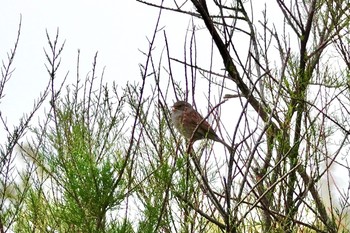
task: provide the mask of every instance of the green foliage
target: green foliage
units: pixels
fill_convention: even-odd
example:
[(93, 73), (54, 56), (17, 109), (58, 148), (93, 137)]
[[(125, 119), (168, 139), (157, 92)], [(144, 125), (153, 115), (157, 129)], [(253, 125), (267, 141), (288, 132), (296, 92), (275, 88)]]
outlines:
[[(113, 211), (117, 211), (121, 203), (127, 197), (128, 178), (126, 174), (128, 163), (124, 155), (125, 147), (122, 143), (124, 139), (122, 135), (126, 118), (122, 111), (124, 102), (120, 99), (112, 104), (113, 98), (108, 95), (108, 88), (93, 90), (93, 79), (81, 86), (77, 85), (71, 93), (68, 85), (66, 97), (56, 96), (52, 103), (52, 108), (48, 117), (40, 127), (33, 130), (37, 139), (27, 146), (25, 152), (31, 159), (37, 171), (43, 171), (43, 175), (32, 176), (32, 183), (37, 184), (25, 197), (25, 206), (21, 215), (26, 215), (16, 225), (16, 229), (40, 231), (47, 229), (68, 232), (106, 232), (113, 228), (119, 228), (129, 232), (130, 224), (126, 221), (115, 222), (116, 220), (106, 218), (108, 213), (113, 215)], [(115, 225), (109, 224), (113, 220)]]

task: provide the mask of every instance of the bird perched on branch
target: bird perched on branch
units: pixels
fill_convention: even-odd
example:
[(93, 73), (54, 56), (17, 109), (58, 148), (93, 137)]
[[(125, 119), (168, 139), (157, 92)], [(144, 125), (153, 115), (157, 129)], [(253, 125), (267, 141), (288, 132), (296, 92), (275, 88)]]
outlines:
[(175, 127), (185, 138), (194, 142), (198, 140), (205, 139), (210, 139), (221, 143), (230, 150), (232, 150), (232, 147), (226, 143), (226, 142), (219, 138), (209, 123), (188, 103), (184, 101), (177, 101), (172, 107), (172, 113), (171, 115), (173, 123)]

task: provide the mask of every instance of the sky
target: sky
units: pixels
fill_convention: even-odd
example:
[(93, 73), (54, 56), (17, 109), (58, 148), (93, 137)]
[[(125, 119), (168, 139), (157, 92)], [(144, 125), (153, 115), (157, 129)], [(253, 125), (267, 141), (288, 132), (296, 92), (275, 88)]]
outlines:
[[(144, 61), (138, 49), (147, 49), (147, 43), (146, 36), (152, 32), (153, 24), (158, 12), (150, 7), (146, 7), (134, 1), (47, 1), (43, 0), (35, 1), (34, 5), (32, 1), (14, 1), (3, 1), (0, 8), (0, 30), (2, 31), (0, 39), (0, 58), (6, 61), (6, 55), (13, 47), (17, 34), (20, 17), (22, 17), (22, 26), (19, 44), (13, 67), (15, 70), (5, 89), (6, 96), (0, 103), (11, 121), (32, 108), (33, 101), (44, 88), (49, 79), (45, 66), (46, 60), (43, 48), (49, 49), (46, 34), (46, 29), (50, 36), (54, 37), (58, 28), (60, 33), (59, 41), (66, 41), (62, 56), (62, 62), (59, 75), (63, 75), (70, 71), (67, 83), (74, 82), (76, 68), (77, 52), (80, 48), (81, 76), (85, 76), (91, 68), (94, 55), (98, 51), (98, 63), (100, 73), (103, 67), (107, 68), (105, 74), (106, 82), (116, 81), (121, 84), (139, 77), (138, 64)], [(27, 98), (17, 98), (21, 96)]]
[[(148, 37), (152, 36), (158, 14), (158, 9), (144, 5), (133, 0), (120, 1), (112, 0), (104, 0), (94, 1), (88, 0), (80, 1), (62, 0), (58, 1), (40, 0), (33, 1), (23, 0), (15, 0), (7, 1), (3, 0), (0, 5), (0, 59), (6, 63), (7, 53), (12, 49), (16, 39), (19, 21), (22, 16), (22, 25), (19, 45), (13, 66), (14, 72), (5, 89), (5, 97), (0, 100), (1, 113), (7, 118), (9, 125), (16, 125), (24, 112), (29, 112), (32, 108), (34, 101), (44, 89), (49, 79), (45, 66), (46, 60), (44, 52), (44, 48), (48, 49), (46, 34), (46, 29), (53, 38), (59, 28), (59, 41), (65, 41), (65, 48), (62, 55), (62, 62), (59, 75), (62, 77), (69, 71), (67, 83), (75, 82), (77, 52), (80, 48), (81, 77), (87, 75), (90, 70), (94, 55), (98, 50), (98, 73), (105, 67), (105, 82), (111, 83), (115, 81), (121, 86), (128, 81), (139, 81), (140, 77), (139, 64), (144, 62), (145, 58), (139, 50), (148, 51)], [(168, 13), (163, 15), (160, 27), (165, 26), (168, 38), (176, 38), (171, 40), (173, 53), (178, 50), (179, 54), (183, 53), (183, 43), (185, 39), (186, 28), (189, 24), (189, 18), (177, 13)], [(0, 132), (0, 140), (5, 138)]]

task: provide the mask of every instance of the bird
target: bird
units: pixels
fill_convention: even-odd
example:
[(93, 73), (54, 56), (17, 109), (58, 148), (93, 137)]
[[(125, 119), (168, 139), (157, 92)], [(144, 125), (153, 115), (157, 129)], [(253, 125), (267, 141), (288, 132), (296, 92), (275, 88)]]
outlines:
[(183, 135), (187, 140), (191, 140), (192, 144), (193, 143), (198, 140), (205, 139), (210, 139), (218, 142), (223, 144), (227, 149), (232, 150), (232, 146), (229, 145), (223, 140), (219, 137), (211, 126), (192, 106), (192, 105), (185, 101), (177, 101), (172, 107), (172, 111), (171, 116), (173, 124), (179, 133)]

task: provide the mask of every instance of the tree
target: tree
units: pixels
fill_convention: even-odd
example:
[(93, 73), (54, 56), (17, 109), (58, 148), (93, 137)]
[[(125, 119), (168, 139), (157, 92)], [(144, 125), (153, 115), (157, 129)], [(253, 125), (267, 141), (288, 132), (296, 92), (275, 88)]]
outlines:
[[(139, 1), (157, 8), (161, 11), (172, 11), (184, 14), (193, 18), (192, 34), (190, 38), (190, 61), (172, 57), (169, 42), (172, 38), (164, 37), (167, 54), (167, 66), (165, 70), (171, 81), (166, 80), (160, 69), (152, 68), (148, 75), (153, 75), (158, 89), (158, 101), (165, 104), (170, 91), (166, 88), (170, 86), (177, 99), (199, 100), (195, 90), (198, 75), (208, 82), (209, 112), (220, 112), (234, 103), (214, 104), (210, 101), (216, 95), (219, 99), (225, 90), (237, 90), (236, 94), (227, 95), (228, 98), (237, 98), (240, 105), (240, 117), (235, 128), (225, 127), (225, 121), (220, 126), (237, 147), (234, 154), (227, 155), (226, 162), (222, 164), (225, 171), (214, 184), (207, 181), (207, 174), (211, 174), (205, 163), (195, 167), (196, 185), (205, 197), (193, 200), (186, 197), (187, 190), (175, 198), (183, 207), (184, 214), (181, 222), (187, 225), (188, 231), (203, 224), (196, 222), (194, 216), (200, 216), (226, 232), (244, 232), (256, 230), (263, 232), (293, 232), (297, 229), (308, 229), (316, 231), (335, 232), (344, 228), (343, 223), (345, 204), (336, 209), (334, 205), (327, 208), (319, 193), (320, 180), (329, 172), (332, 164), (340, 162), (340, 156), (346, 154), (348, 142), (348, 124), (345, 117), (348, 110), (348, 55), (349, 3), (341, 1), (292, 1), (288, 3), (278, 0), (274, 3), (269, 3), (262, 12), (263, 20), (254, 21), (258, 14), (252, 6), (253, 2), (234, 1), (230, 2), (194, 0), (181, 3), (180, 1), (155, 3), (146, 1)], [(191, 73), (186, 78), (186, 90), (179, 94), (179, 79), (172, 74), (176, 63), (184, 64)], [(216, 49), (207, 53), (196, 49), (196, 44), (209, 38), (195, 36), (204, 26), (207, 30)], [(218, 53), (221, 57), (223, 70), (202, 66), (197, 62), (198, 56), (214, 60)], [(269, 17), (273, 7), (277, 7), (282, 18)], [(187, 211), (192, 212), (192, 222), (188, 222)], [(184, 152), (176, 152), (176, 158), (185, 156)], [(197, 204), (207, 202), (206, 208)], [(248, 48), (243, 53), (238, 47)], [(338, 140), (335, 146), (330, 140)], [(154, 37), (159, 35), (155, 29)], [(282, 25), (276, 24), (283, 19)], [(191, 161), (196, 164), (194, 156)], [(152, 54), (146, 54), (153, 59)]]
[[(64, 45), (59, 39), (59, 32), (52, 39), (47, 32), (48, 45), (45, 51), (49, 84), (34, 106), (32, 113), (24, 116), (17, 128), (9, 129), (1, 113), (0, 117), (9, 139), (1, 149), (1, 165), (0, 232), (273, 232), (349, 232), (347, 203), (350, 191), (341, 189), (332, 179), (332, 172), (337, 164), (348, 170), (348, 166), (341, 158), (347, 155), (348, 146), (349, 78), (349, 3), (342, 1), (270, 1), (261, 11), (255, 1), (236, 1), (228, 2), (197, 0), (154, 3), (138, 0), (144, 4), (159, 8), (159, 16), (147, 49), (141, 50), (146, 60), (140, 64), (140, 82), (120, 86), (103, 83), (104, 70), (99, 71), (96, 52), (91, 70), (85, 79), (80, 79), (80, 52), (77, 57), (75, 84), (67, 84), (68, 76), (58, 77)], [(229, 151), (220, 144), (206, 140), (195, 143), (193, 147), (177, 133), (172, 125), (169, 107), (174, 100), (186, 100), (195, 106), (212, 125), (220, 137), (233, 147)], [(173, 47), (180, 39), (168, 37), (168, 31), (161, 26), (162, 18), (169, 10), (186, 17), (192, 22), (186, 33), (184, 49), (179, 56)], [(5, 85), (11, 74), (11, 69), (18, 42), (18, 38), (8, 60), (3, 63), (0, 95), (2, 99)], [(49, 103), (40, 124), (31, 126), (29, 122), (45, 100)], [(23, 158), (25, 170), (15, 169), (17, 158)], [(327, 201), (321, 195), (321, 188), (329, 193)], [(30, 132), (31, 140), (23, 140), (26, 132)], [(334, 193), (339, 194), (339, 201), (334, 201)], [(200, 45), (208, 43), (207, 49), (200, 49)], [(271, 18), (272, 9), (277, 10)]]
[[(130, 194), (130, 162), (133, 158), (132, 152), (132, 139), (125, 144), (126, 123), (129, 119), (123, 112), (126, 96), (118, 94), (117, 86), (113, 85), (112, 90), (103, 84), (103, 71), (100, 79), (97, 73), (97, 52), (94, 60), (91, 75), (82, 82), (77, 74), (76, 84), (67, 86), (65, 96), (63, 92), (63, 83), (56, 89), (56, 73), (60, 64), (60, 58), (64, 45), (59, 45), (57, 32), (56, 39), (51, 39), (47, 34), (50, 50), (45, 52), (48, 62), (47, 69), (51, 82), (51, 93), (50, 108), (47, 114), (48, 116), (40, 126), (34, 129), (35, 136), (31, 142), (21, 149), (36, 168), (36, 174), (31, 176), (32, 186), (30, 194), (26, 196), (23, 212), (19, 213), (21, 217), (16, 223), (16, 229), (42, 232), (47, 231), (74, 232), (104, 232), (127, 231), (131, 226), (125, 215), (122, 220), (114, 213), (120, 208), (121, 202), (125, 201)], [(98, 78), (100, 82), (96, 88), (95, 83)], [(79, 52), (77, 62), (79, 68)]]

